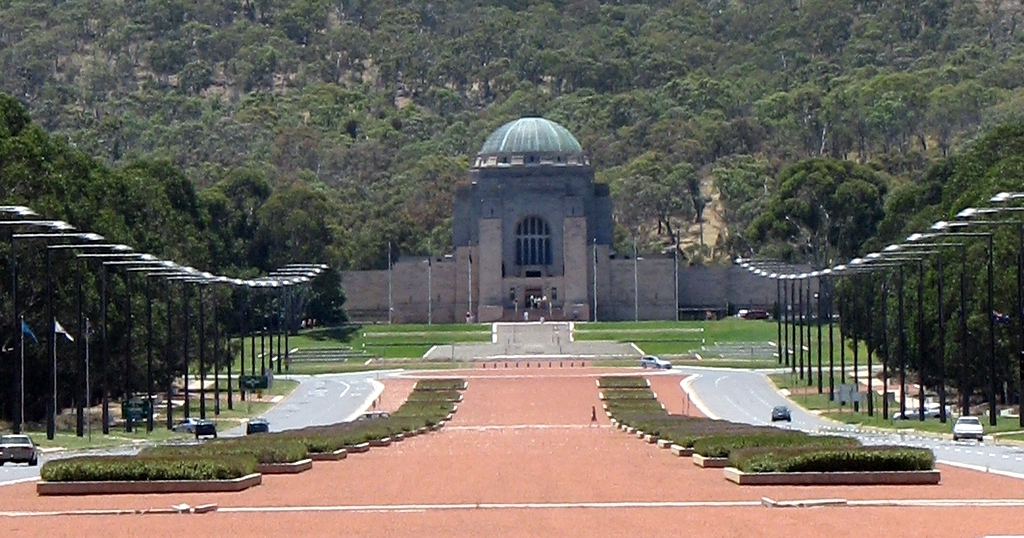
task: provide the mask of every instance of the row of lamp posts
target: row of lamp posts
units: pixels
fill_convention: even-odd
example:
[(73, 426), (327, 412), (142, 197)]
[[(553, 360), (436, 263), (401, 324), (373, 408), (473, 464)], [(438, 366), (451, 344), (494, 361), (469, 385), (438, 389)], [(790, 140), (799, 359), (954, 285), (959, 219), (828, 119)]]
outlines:
[[(1020, 412), (1024, 399), (1024, 221), (1004, 216), (1024, 212), (1024, 208), (1011, 203), (1024, 199), (1024, 193), (1003, 192), (992, 197), (990, 207), (964, 209), (956, 215), (956, 220), (935, 222), (927, 232), (910, 234), (905, 241), (827, 269), (808, 272), (786, 272), (780, 263), (769, 260), (739, 259), (738, 263), (760, 276), (775, 279), (777, 284), (778, 362), (804, 377), (804, 338), (806, 329), (807, 342), (811, 342), (810, 325), (804, 321), (810, 317), (810, 281), (818, 282), (818, 392), (823, 393), (821, 362), (821, 299), (826, 296), (829, 331), (829, 396), (834, 399), (834, 378), (832, 348), (832, 291), (835, 278), (867, 279), (870, 289), (876, 285), (875, 276), (880, 275), (880, 317), (871, 314), (875, 294), (868, 294), (866, 311), (844, 304), (839, 305), (839, 313), (858, 319), (864, 315), (871, 326), (879, 318), (884, 336), (882, 340), (882, 394), (883, 416), (889, 417), (889, 348), (888, 297), (895, 291), (897, 316), (895, 361), (899, 368), (899, 417), (907, 418), (906, 380), (908, 357), (904, 298), (905, 270), (908, 265), (917, 265), (916, 311), (918, 394), (917, 419), (925, 421), (926, 407), (924, 386), (928, 337), (924, 317), (925, 260), (934, 259), (937, 273), (937, 301), (939, 356), (935, 371), (940, 421), (947, 421), (947, 407), (945, 358), (946, 325), (943, 254), (949, 248), (957, 249), (960, 255), (958, 320), (960, 371), (960, 414), (970, 415), (970, 376), (967, 343), (967, 255), (971, 240), (982, 240), (986, 248), (985, 294), (984, 307), (987, 317), (984, 360), (987, 382), (986, 393), (990, 425), (997, 425), (997, 373), (994, 288), (994, 227), (1011, 226), (1017, 229), (1016, 287), (1015, 308), (1017, 341), (1016, 382), (1019, 422), (1024, 428), (1024, 412)], [(872, 356), (867, 355), (867, 414), (874, 416)], [(859, 387), (859, 342), (854, 331), (852, 345), (854, 386)], [(845, 345), (840, 345), (840, 383), (844, 383), (846, 374)], [(813, 386), (810, 356), (808, 352), (806, 374), (809, 386)], [(844, 342), (841, 324), (839, 340)], [(805, 284), (808, 301), (804, 300)]]
[[(13, 383), (17, 404), (14, 409), (13, 431), (20, 434), (24, 426), (24, 335), (30, 332), (21, 313), (18, 297), (17, 245), (19, 241), (45, 241), (46, 310), (48, 322), (47, 347), (52, 385), (47, 403), (47, 439), (54, 439), (58, 407), (57, 334), (64, 334), (72, 338), (57, 321), (54, 315), (52, 284), (52, 252), (71, 251), (82, 261), (98, 260), (100, 272), (100, 352), (103, 434), (109, 433), (110, 418), (107, 322), (109, 271), (122, 269), (126, 291), (125, 314), (126, 322), (123, 391), (127, 401), (135, 391), (131, 369), (133, 352), (131, 300), (132, 296), (131, 274), (139, 274), (145, 276), (146, 316), (146, 400), (148, 404), (147, 431), (154, 429), (153, 328), (152, 311), (153, 299), (151, 280), (158, 277), (165, 282), (167, 307), (167, 338), (163, 355), (169, 360), (176, 355), (172, 348), (171, 284), (182, 282), (182, 363), (176, 366), (183, 372), (185, 397), (184, 416), (189, 417), (189, 351), (190, 315), (189, 285), (198, 287), (199, 311), (199, 364), (200, 418), (206, 418), (206, 352), (205, 287), (227, 285), (237, 289), (275, 288), (281, 291), (280, 296), (289, 299), (295, 295), (294, 288), (307, 283), (328, 267), (321, 264), (291, 264), (265, 277), (245, 280), (214, 275), (135, 251), (127, 245), (105, 242), (102, 235), (76, 231), (73, 226), (63, 221), (41, 219), (36, 212), (26, 206), (0, 206), (0, 228), (9, 230), (13, 329), (20, 342)], [(83, 356), (76, 373), (83, 391), (76, 399), (76, 435), (83, 436), (87, 430), (83, 407), (91, 400), (89, 340), (93, 325), (83, 314), (85, 310), (81, 277), (76, 286), (79, 320), (76, 336)], [(282, 310), (291, 302), (278, 298), (280, 311), (269, 335), (278, 339), (278, 372), (287, 360), (281, 358), (282, 333), (287, 358), (287, 335), (291, 313)], [(214, 318), (213, 362), (215, 402), (213, 414), (220, 415), (220, 367), (216, 365), (222, 342), (218, 323)], [(173, 391), (173, 375), (167, 389), (167, 427), (172, 428), (174, 424), (171, 396)], [(227, 372), (228, 408), (233, 406), (231, 359)], [(242, 322), (240, 335), (244, 343), (248, 324)], [(130, 432), (134, 425), (131, 417), (126, 417), (126, 427)], [(216, 317), (216, 293), (213, 293), (213, 311)], [(261, 333), (261, 339), (268, 333), (265, 326)]]

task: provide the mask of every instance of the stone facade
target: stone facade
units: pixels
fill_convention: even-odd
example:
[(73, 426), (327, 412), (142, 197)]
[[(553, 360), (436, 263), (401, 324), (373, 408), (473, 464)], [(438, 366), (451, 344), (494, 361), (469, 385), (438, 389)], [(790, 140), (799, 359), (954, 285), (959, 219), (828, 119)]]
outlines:
[(767, 307), (775, 302), (775, 282), (755, 277), (740, 268), (688, 268), (677, 270), (674, 258), (655, 257), (627, 258), (610, 252), (613, 238), (612, 202), (607, 184), (594, 183), (594, 171), (575, 138), (559, 125), (540, 118), (524, 118), (508, 123), (491, 134), (474, 161), (468, 184), (456, 192), (453, 214), (453, 254), (439, 258), (400, 258), (388, 270), (344, 272), (343, 281), (347, 296), (346, 308), (352, 320), (405, 323), (556, 319), (589, 320), (676, 319), (677, 307), (710, 309), (722, 312), (732, 305)]

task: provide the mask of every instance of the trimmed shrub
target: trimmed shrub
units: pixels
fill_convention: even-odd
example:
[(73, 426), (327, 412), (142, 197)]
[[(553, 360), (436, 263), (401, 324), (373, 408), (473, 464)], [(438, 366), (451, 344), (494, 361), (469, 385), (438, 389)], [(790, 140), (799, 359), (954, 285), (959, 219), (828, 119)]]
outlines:
[(460, 378), (453, 379), (425, 379), (417, 381), (414, 390), (421, 391), (454, 391), (463, 390), (466, 384), (465, 380)]
[(450, 391), (439, 390), (433, 391), (427, 391), (415, 390), (407, 397), (407, 402), (457, 402), (460, 397), (460, 392), (454, 390)]
[(602, 391), (603, 396), (607, 400), (656, 400), (654, 393), (648, 389), (649, 390), (623, 389), (607, 389)]
[(662, 406), (660, 402), (655, 399), (645, 399), (643, 400), (612, 400), (604, 402), (608, 410), (617, 420), (621, 420), (625, 419), (627, 415), (633, 415), (640, 414), (645, 415), (660, 414), (668, 417), (668, 414)]
[(275, 433), (243, 438), (211, 441), (198, 445), (165, 445), (146, 448), (139, 454), (145, 457), (175, 457), (199, 455), (245, 455), (254, 457), (258, 463), (264, 464), (281, 463), (292, 463), (306, 458), (308, 450), (305, 444), (299, 440), (287, 437), (281, 433)]
[(256, 472), (257, 463), (256, 458), (250, 455), (175, 455), (156, 457), (132, 456), (86, 456), (47, 461), (43, 466), (40, 473), (42, 480), (56, 482), (89, 481), (146, 481), (169, 480), (223, 480), (239, 478)]
[(769, 447), (746, 448), (733, 451), (729, 457), (730, 464), (745, 472), (755, 473), (764, 472), (856, 472), (919, 471), (934, 469), (934, 454), (930, 449), (905, 447), (887, 447), (869, 446), (848, 448), (810, 447), (793, 447), (789, 448)]
[(758, 431), (734, 433), (720, 433), (705, 436), (694, 441), (693, 446), (694, 452), (706, 457), (728, 457), (733, 450), (754, 447), (793, 447), (797, 446), (806, 447), (856, 447), (861, 445), (855, 438), (837, 436), (810, 436), (805, 433), (793, 431), (789, 432), (771, 429), (775, 431)]
[(598, 383), (599, 388), (604, 389), (616, 388), (619, 389), (649, 389), (649, 384), (646, 378), (635, 376), (604, 376), (599, 378)]

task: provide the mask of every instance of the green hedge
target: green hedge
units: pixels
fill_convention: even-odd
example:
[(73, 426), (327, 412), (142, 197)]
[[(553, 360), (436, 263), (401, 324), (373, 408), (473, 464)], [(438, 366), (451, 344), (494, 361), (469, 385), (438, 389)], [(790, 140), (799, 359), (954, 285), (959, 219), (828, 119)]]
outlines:
[(729, 457), (730, 465), (748, 473), (769, 472), (797, 472), (920, 471), (933, 469), (935, 461), (934, 455), (930, 449), (905, 447), (883, 447), (872, 446), (849, 448), (801, 447), (784, 448), (772, 447), (749, 448), (734, 450)]
[(694, 452), (706, 457), (728, 457), (731, 452), (738, 449), (757, 447), (844, 447), (856, 447), (861, 445), (855, 438), (837, 436), (810, 436), (803, 432), (779, 430), (772, 428), (776, 431), (758, 431), (735, 433), (723, 433), (708, 435), (693, 441), (693, 448)]
[(465, 380), (460, 378), (452, 379), (425, 379), (417, 381), (414, 390), (423, 391), (454, 391), (463, 390), (465, 384)]
[(147, 448), (140, 452), (142, 456), (157, 456), (164, 457), (202, 455), (246, 455), (254, 457), (258, 463), (292, 463), (306, 458), (308, 451), (306, 445), (298, 439), (290, 438), (281, 433), (273, 433), (256, 436), (212, 441), (196, 445), (164, 445)]
[(598, 381), (599, 388), (604, 389), (612, 388), (627, 389), (644, 389), (649, 388), (648, 382), (645, 378), (636, 376), (601, 376)]
[(407, 397), (407, 402), (455, 402), (459, 400), (461, 392), (453, 390), (449, 391), (445, 390), (415, 390)]
[(659, 414), (668, 415), (667, 411), (663, 408), (660, 402), (655, 399), (646, 399), (642, 400), (611, 400), (604, 402), (607, 409), (616, 419), (628, 424), (625, 418), (631, 415), (640, 414), (644, 415)]
[(86, 456), (47, 461), (43, 466), (40, 473), (42, 480), (56, 482), (87, 481), (146, 481), (169, 480), (222, 480), (239, 478), (256, 472), (257, 463), (256, 458), (250, 455), (175, 455), (162, 457), (128, 456)]
[(657, 400), (653, 392), (649, 390), (623, 389), (606, 389), (601, 391), (606, 400)]

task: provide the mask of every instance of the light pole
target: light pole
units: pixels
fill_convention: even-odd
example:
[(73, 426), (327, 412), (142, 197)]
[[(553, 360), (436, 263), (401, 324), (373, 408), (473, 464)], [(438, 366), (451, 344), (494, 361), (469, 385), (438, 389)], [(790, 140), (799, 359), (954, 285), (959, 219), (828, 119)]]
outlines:
[(12, 428), (13, 432), (17, 434), (22, 432), (24, 421), (24, 371), (24, 340), (23, 319), (19, 311), (18, 300), (16, 235), (16, 230), (23, 227), (47, 229), (54, 232), (75, 230), (73, 226), (63, 221), (53, 220), (23, 220), (18, 218), (36, 216), (35, 212), (25, 206), (5, 206), (4, 216), (11, 215), (15, 216), (15, 220), (0, 220), (0, 226), (15, 228), (9, 236), (11, 259), (11, 290), (13, 317), (13, 330), (12, 334), (19, 335), (20, 349), (20, 358), (16, 363), (15, 392), (19, 400), (14, 408), (15, 419)]
[[(153, 368), (153, 332), (152, 309), (153, 298), (151, 284), (151, 278), (165, 278), (182, 274), (182, 268), (173, 262), (163, 262), (161, 268), (155, 270), (139, 269), (145, 273), (146, 283), (147, 315), (147, 379), (146, 383), (148, 408), (147, 417), (147, 433), (154, 430), (154, 406), (153, 397), (154, 393)], [(174, 427), (171, 409), (171, 391), (167, 392), (167, 418), (169, 429)], [(167, 307), (168, 329), (167, 338), (170, 339), (170, 322), (171, 314), (170, 303), (169, 284), (164, 283), (167, 290)], [(165, 347), (165, 363), (169, 364), (170, 346)]]
[(994, 316), (993, 317), (994, 299), (993, 233), (956, 232), (952, 230), (969, 226), (968, 222), (954, 222), (940, 221), (932, 224), (931, 229), (940, 234), (949, 237), (981, 237), (987, 239), (987, 299), (986, 310), (988, 321), (989, 383), (988, 390), (990, 425), (995, 426), (997, 422), (997, 412), (995, 396), (996, 376), (995, 345)]
[[(82, 251), (105, 250), (116, 253), (132, 252), (132, 248), (122, 244), (98, 243), (84, 243), (82, 244), (64, 244), (50, 245), (46, 246), (47, 265), (47, 279), (50, 279), (50, 252), (56, 250), (67, 250)], [(89, 397), (88, 389), (86, 387), (84, 397), (76, 397), (76, 435), (80, 437), (84, 436), (84, 406)], [(56, 345), (54, 341), (52, 358), (53, 404), (52, 420), (55, 428), (55, 417), (57, 406), (57, 389)], [(77, 282), (77, 289), (79, 312), (79, 338), (82, 342), (82, 333), (81, 329), (84, 303), (81, 284), (83, 279), (79, 278)], [(88, 373), (83, 371), (83, 366), (87, 370), (88, 355), (80, 362), (76, 361), (80, 382), (83, 376), (87, 377)], [(82, 234), (81, 238), (91, 241), (100, 241), (103, 237), (96, 234)], [(85, 352), (88, 353), (88, 330), (86, 330), (85, 341)], [(51, 322), (56, 329), (56, 317)], [(48, 432), (51, 421), (48, 417)]]
[[(1017, 320), (1017, 371), (1014, 375), (1017, 389), (1019, 424), (1024, 427), (1024, 413), (1020, 412), (1024, 409), (1024, 223), (1020, 220), (978, 220), (973, 217), (988, 215), (996, 216), (1002, 213), (1015, 213), (1024, 212), (1024, 207), (1000, 206), (984, 208), (966, 208), (956, 215), (958, 219), (970, 219), (971, 224), (998, 226), (1015, 226), (1017, 233), (1016, 281), (1016, 303), (1015, 307)], [(1001, 193), (992, 197), (990, 201), (997, 203), (1001, 203), (1015, 199), (1015, 195), (1020, 193)]]
[[(50, 377), (52, 382), (50, 397), (47, 401), (47, 439), (52, 440), (55, 436), (57, 405), (57, 377), (56, 354), (56, 322), (53, 313), (53, 307), (51, 269), (51, 250), (48, 245), (45, 250), (46, 295), (47, 321), (49, 326), (48, 337), (48, 355), (51, 359), (50, 366)], [(71, 232), (55, 232), (53, 233), (34, 233), (12, 234), (12, 244), (15, 239), (39, 239), (44, 240), (79, 239), (89, 241), (100, 241), (104, 238), (98, 234)], [(21, 386), (24, 387), (24, 379), (21, 379)], [(21, 375), (25, 374), (22, 366)]]
[[(136, 259), (129, 259), (103, 262), (104, 266), (116, 267), (120, 266), (125, 269), (124, 278), (126, 293), (126, 309), (125, 313), (126, 323), (126, 347), (124, 361), (123, 395), (126, 411), (130, 403), (133, 390), (131, 379), (132, 375), (132, 355), (133, 351), (132, 338), (132, 331), (133, 317), (131, 309), (132, 297), (132, 292), (130, 275), (134, 268), (141, 268), (145, 267), (154, 268), (163, 264), (164, 262), (149, 254), (138, 254)], [(130, 411), (127, 417), (122, 417), (125, 422), (125, 432), (131, 432), (134, 428), (134, 420), (133, 415)], [(105, 407), (109, 407), (109, 400), (105, 394)], [(110, 388), (105, 384), (105, 393)], [(104, 376), (106, 380), (107, 373), (105, 368)]]

